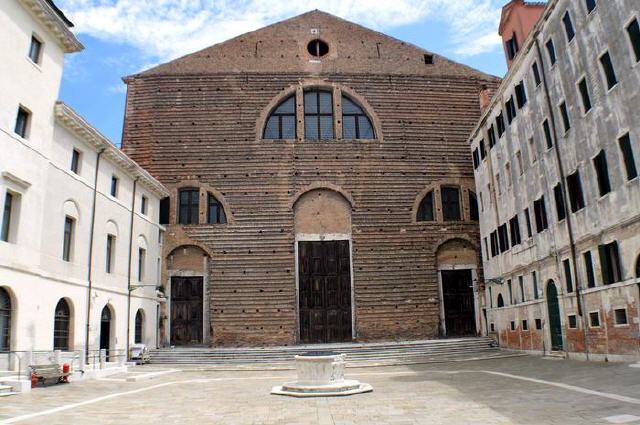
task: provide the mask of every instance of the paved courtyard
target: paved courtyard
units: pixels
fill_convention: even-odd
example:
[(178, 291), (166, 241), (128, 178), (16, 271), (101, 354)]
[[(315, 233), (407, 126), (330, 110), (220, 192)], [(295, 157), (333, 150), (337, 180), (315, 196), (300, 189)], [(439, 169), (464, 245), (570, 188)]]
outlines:
[[(49, 424), (214, 424), (306, 424), (339, 425), (364, 424), (369, 425), (392, 424), (594, 424), (627, 423), (640, 425), (640, 369), (624, 364), (591, 363), (526, 357), (494, 360), (396, 367), (348, 369), (347, 376), (372, 384), (374, 392), (348, 397), (300, 399), (269, 395), (270, 387), (294, 379), (295, 371), (226, 371), (185, 368), (158, 374), (163, 369), (156, 366), (137, 368), (128, 376), (118, 376), (105, 380), (83, 382), (36, 389), (30, 394), (0, 399), (0, 423)], [(140, 379), (146, 370), (150, 372), (149, 379)], [(126, 380), (136, 375), (136, 381)]]

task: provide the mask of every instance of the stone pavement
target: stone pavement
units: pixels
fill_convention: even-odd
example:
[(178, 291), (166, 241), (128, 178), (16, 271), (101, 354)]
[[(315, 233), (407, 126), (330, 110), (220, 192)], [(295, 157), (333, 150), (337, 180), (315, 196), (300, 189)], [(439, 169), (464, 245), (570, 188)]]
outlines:
[[(595, 424), (626, 423), (640, 425), (640, 369), (624, 364), (592, 363), (525, 357), (507, 359), (413, 366), (348, 369), (346, 375), (374, 385), (374, 392), (348, 397), (300, 399), (269, 395), (270, 387), (294, 379), (294, 371), (219, 371), (191, 369), (154, 375), (149, 379), (130, 382), (126, 378), (83, 382), (36, 389), (30, 394), (0, 399), (0, 423), (47, 424), (214, 424), (218, 425), (267, 424), (369, 425), (450, 424)], [(159, 367), (154, 366), (148, 370), (158, 371)]]

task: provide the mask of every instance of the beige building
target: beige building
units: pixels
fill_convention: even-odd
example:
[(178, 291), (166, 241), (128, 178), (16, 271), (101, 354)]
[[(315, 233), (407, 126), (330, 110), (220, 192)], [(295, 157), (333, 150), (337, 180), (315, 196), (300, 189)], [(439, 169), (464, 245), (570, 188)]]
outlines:
[[(486, 91), (481, 95), (485, 110), (470, 139), (480, 208), (480, 222), (485, 277), (488, 332), (496, 336), (502, 346), (536, 352), (562, 352), (571, 357), (614, 360), (640, 357), (639, 335), (640, 231), (640, 124), (640, 4), (636, 1), (552, 0), (544, 8), (513, 0), (504, 8), (501, 31), (510, 65), (509, 72), (490, 101)], [(541, 17), (524, 37), (517, 37), (533, 12)]]

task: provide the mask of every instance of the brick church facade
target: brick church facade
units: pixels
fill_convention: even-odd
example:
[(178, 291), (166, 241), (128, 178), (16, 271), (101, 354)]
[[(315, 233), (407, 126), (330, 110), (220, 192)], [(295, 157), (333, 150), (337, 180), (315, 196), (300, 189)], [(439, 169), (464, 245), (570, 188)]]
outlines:
[(486, 332), (476, 197), (468, 136), (480, 116), (479, 91), (498, 86), (498, 79), (390, 37), (316, 10), (238, 37), (125, 79), (128, 86), (123, 150), (172, 191), (162, 206), (167, 227), (163, 245), (162, 280), (166, 301), (161, 308), (160, 328), (163, 345), (262, 345), (430, 338), (481, 334)]

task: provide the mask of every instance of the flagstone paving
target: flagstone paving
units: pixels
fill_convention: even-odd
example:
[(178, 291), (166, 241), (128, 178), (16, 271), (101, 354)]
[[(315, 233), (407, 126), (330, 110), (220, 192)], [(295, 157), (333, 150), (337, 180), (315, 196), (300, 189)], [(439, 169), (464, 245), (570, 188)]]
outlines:
[[(218, 371), (193, 368), (153, 375), (148, 379), (131, 382), (124, 376), (110, 380), (78, 382), (33, 390), (31, 394), (0, 398), (0, 423), (48, 424), (214, 424), (218, 425), (267, 424), (369, 425), (450, 424), (593, 424), (626, 423), (640, 425), (640, 369), (624, 364), (592, 363), (524, 357), (506, 359), (405, 367), (379, 367), (347, 370), (347, 376), (373, 385), (374, 392), (347, 397), (301, 399), (270, 395), (271, 387), (296, 378), (293, 371)], [(137, 375), (146, 369), (142, 367), (134, 370)], [(161, 367), (155, 366), (147, 368), (157, 372)]]

